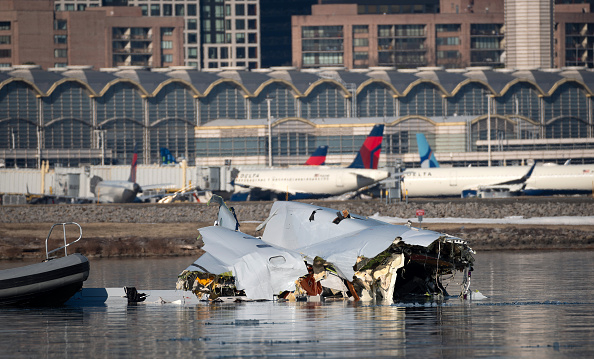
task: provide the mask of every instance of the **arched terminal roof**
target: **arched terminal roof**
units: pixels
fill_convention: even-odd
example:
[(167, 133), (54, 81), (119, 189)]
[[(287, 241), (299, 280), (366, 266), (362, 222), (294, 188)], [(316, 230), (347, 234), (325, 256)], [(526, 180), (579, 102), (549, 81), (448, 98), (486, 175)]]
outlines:
[(0, 87), (12, 79), (27, 82), (39, 91), (40, 96), (49, 95), (57, 85), (69, 79), (75, 79), (88, 86), (95, 95), (101, 96), (109, 86), (122, 80), (129, 81), (147, 96), (154, 96), (165, 85), (173, 81), (179, 81), (193, 88), (195, 95), (199, 97), (205, 96), (215, 86), (222, 81), (229, 81), (244, 89), (246, 96), (257, 96), (272, 81), (282, 81), (297, 91), (296, 96), (304, 96), (311, 92), (313, 88), (323, 82), (335, 83), (337, 87), (346, 88), (353, 84), (360, 90), (371, 83), (383, 83), (394, 91), (396, 96), (404, 96), (413, 88), (423, 82), (428, 82), (440, 88), (446, 96), (453, 96), (471, 80), (484, 85), (497, 95), (502, 95), (512, 84), (522, 81), (530, 83), (546, 95), (554, 93), (560, 85), (568, 81), (576, 82), (590, 94), (594, 94), (594, 71), (581, 67), (558, 69), (524, 70), (477, 68), (446, 70), (442, 68), (425, 68), (398, 70), (391, 68), (373, 68), (349, 71), (341, 68), (333, 69), (328, 68), (300, 70), (289, 67), (264, 70), (227, 69), (222, 71), (199, 71), (194, 68), (178, 67), (163, 69), (152, 69), (141, 67), (122, 67), (96, 70), (83, 66), (71, 66), (63, 69), (41, 70), (39, 66), (25, 65), (0, 70)]

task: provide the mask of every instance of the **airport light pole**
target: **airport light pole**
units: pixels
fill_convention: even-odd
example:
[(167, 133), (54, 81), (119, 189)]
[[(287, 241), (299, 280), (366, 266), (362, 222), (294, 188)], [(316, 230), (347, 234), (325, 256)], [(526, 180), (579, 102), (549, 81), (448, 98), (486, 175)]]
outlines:
[(488, 155), (488, 167), (491, 167), (491, 103), (492, 95), (487, 95), (488, 105), (487, 129), (487, 135)]
[(268, 163), (269, 167), (272, 167), (272, 144), (271, 123), (271, 102), (273, 98), (269, 96), (268, 95), (265, 99), (267, 103), (267, 113), (268, 135)]

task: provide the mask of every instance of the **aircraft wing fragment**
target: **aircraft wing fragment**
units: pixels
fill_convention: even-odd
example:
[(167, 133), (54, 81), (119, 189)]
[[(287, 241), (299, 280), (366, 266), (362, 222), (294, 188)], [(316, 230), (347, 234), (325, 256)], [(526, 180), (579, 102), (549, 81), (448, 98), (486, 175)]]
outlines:
[(200, 229), (201, 236), (206, 254), (202, 256), (185, 270), (192, 271), (199, 270), (217, 275), (227, 272), (231, 272), (235, 278), (235, 285), (238, 290), (244, 290), (247, 297), (251, 299), (272, 299), (274, 295), (283, 291), (295, 290), (295, 279), (307, 274), (307, 269), (301, 257), (298, 253), (275, 247), (257, 238), (219, 226), (213, 226)]

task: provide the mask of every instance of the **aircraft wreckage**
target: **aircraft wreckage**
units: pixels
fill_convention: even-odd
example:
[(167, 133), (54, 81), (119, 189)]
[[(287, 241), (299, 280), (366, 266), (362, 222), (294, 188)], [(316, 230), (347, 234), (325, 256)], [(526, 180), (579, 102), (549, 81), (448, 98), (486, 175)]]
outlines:
[(460, 238), (407, 225), (395, 225), (333, 209), (297, 202), (274, 202), (268, 217), (256, 230), (265, 228), (261, 237), (254, 237), (239, 231), (239, 224), (232, 207), (228, 208), (220, 197), (214, 195), (211, 200), (219, 204), (218, 218), (214, 226), (198, 229), (205, 253), (179, 275), (177, 288), (191, 291), (203, 300), (214, 300), (231, 297), (241, 300), (315, 300), (334, 298), (390, 303), (428, 296), (449, 296), (445, 283), (457, 282), (460, 286), (460, 297), (467, 298), (475, 252)]

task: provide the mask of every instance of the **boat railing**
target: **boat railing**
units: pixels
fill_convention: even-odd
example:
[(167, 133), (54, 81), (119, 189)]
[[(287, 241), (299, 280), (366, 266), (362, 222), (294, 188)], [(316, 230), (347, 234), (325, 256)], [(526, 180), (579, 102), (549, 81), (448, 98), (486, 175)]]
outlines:
[[(46, 260), (50, 259), (49, 255), (62, 249), (64, 249), (64, 255), (67, 256), (67, 247), (79, 241), (82, 237), (82, 228), (78, 223), (74, 222), (66, 222), (62, 223), (57, 223), (53, 225), (50, 229), (47, 237), (45, 242), (46, 256)], [(55, 226), (60, 226), (61, 225), (63, 230), (64, 246), (48, 251), (48, 241)], [(66, 231), (66, 225), (76, 225), (79, 230), (79, 235), (77, 239), (67, 244)]]

